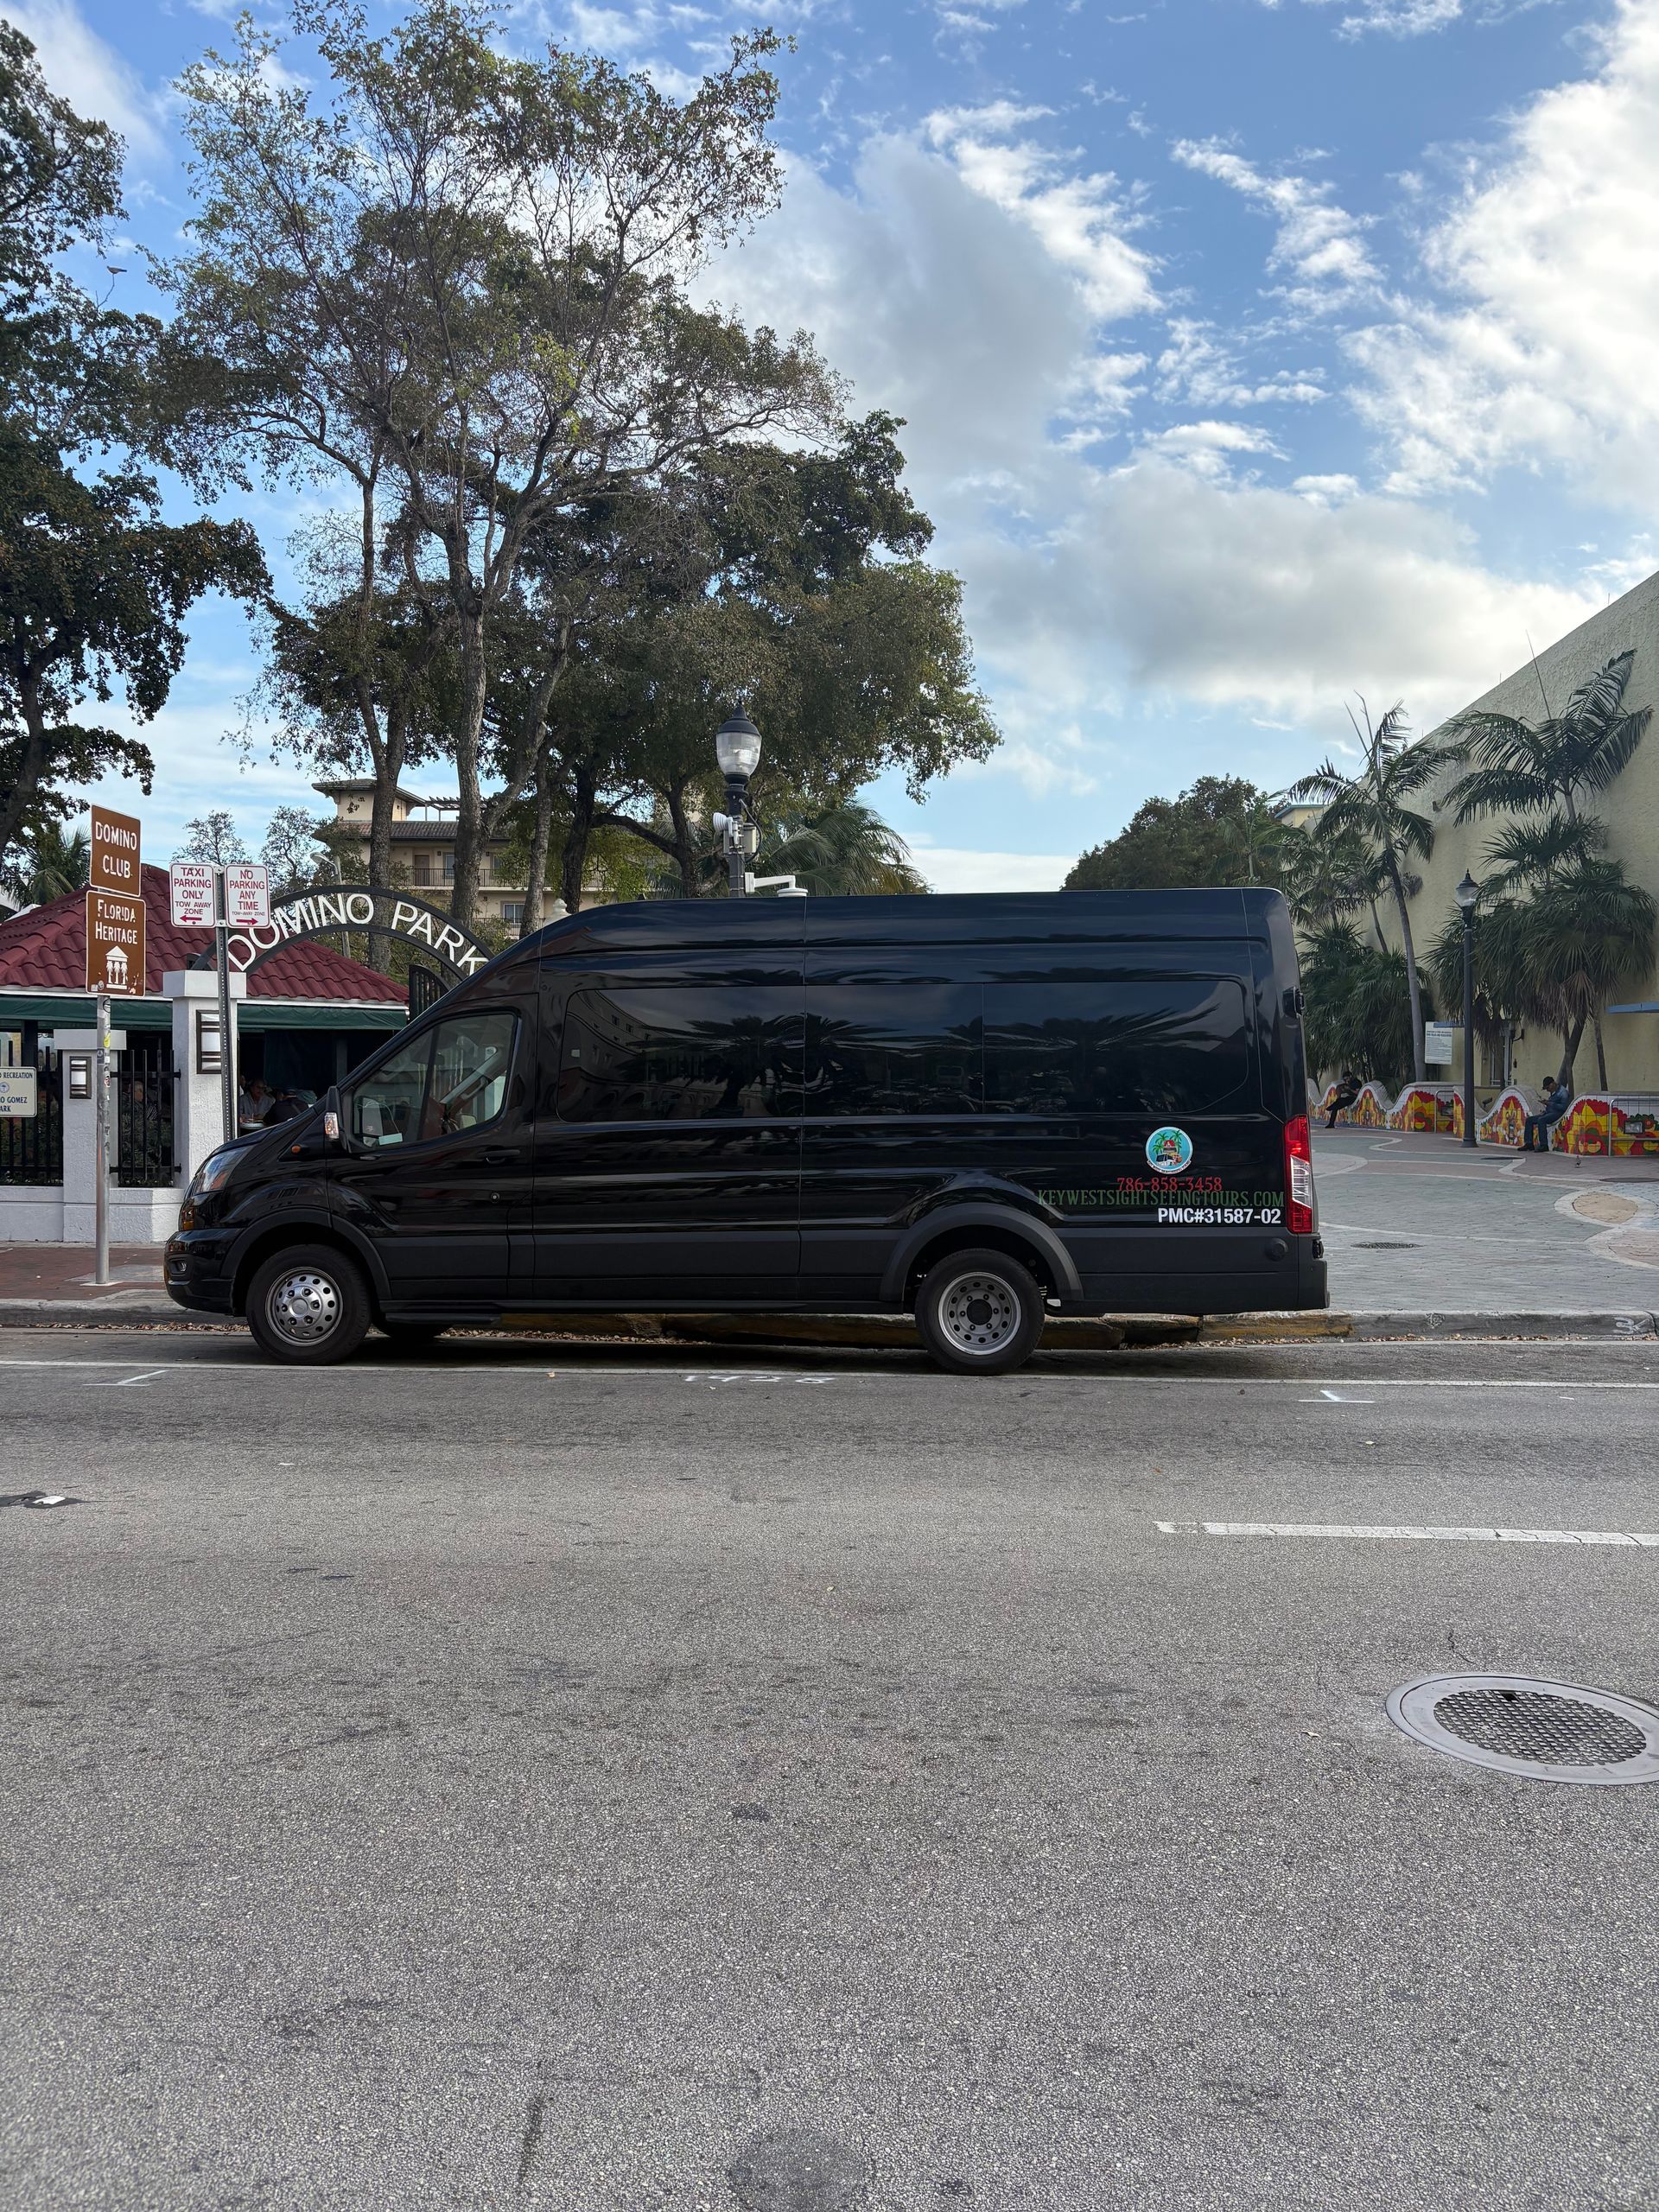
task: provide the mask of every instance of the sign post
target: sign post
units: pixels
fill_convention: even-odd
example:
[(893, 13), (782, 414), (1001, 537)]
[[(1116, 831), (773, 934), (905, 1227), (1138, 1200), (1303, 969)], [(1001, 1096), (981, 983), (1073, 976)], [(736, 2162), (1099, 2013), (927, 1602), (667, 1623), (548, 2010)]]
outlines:
[(229, 922), (227, 914), (225, 870), (214, 868), (215, 921), (215, 958), (219, 1033), (222, 1142), (228, 1142), (238, 1135), (236, 1052), (232, 1042), (228, 957)]
[(169, 874), (172, 920), (176, 927), (212, 926), (214, 931), (214, 961), (218, 986), (223, 1142), (238, 1135), (237, 1056), (232, 1046), (228, 950), (231, 930), (270, 924), (269, 873), (262, 864), (175, 861)]
[(108, 1201), (111, 995), (143, 995), (145, 980), (145, 907), (142, 895), (141, 829), (138, 819), (93, 805), (91, 810), (91, 852), (86, 906), (86, 987), (96, 998), (94, 1216), (96, 1285), (110, 1283)]

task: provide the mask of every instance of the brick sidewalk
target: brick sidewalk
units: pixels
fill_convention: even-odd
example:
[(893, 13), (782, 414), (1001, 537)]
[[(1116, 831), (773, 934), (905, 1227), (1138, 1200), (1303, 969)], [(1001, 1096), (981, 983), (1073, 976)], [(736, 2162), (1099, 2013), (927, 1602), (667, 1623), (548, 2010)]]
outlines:
[(160, 1294), (162, 1281), (161, 1247), (111, 1246), (110, 1255), (112, 1284), (103, 1287), (94, 1285), (95, 1255), (91, 1245), (0, 1243), (0, 1299), (103, 1300), (125, 1296), (130, 1302), (135, 1294)]

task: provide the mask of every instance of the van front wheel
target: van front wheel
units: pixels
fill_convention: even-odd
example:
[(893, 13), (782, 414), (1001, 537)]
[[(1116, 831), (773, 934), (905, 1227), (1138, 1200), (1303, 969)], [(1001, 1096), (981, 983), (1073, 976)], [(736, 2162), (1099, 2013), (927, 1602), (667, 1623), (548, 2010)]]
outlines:
[(951, 1253), (931, 1268), (921, 1283), (916, 1303), (917, 1325), (925, 1348), (940, 1366), (959, 1372), (996, 1375), (1018, 1368), (1028, 1359), (1040, 1338), (1045, 1314), (1042, 1290), (1027, 1268), (1000, 1250), (977, 1248)]
[(264, 1352), (287, 1363), (324, 1364), (345, 1360), (359, 1348), (370, 1327), (371, 1310), (367, 1284), (356, 1263), (332, 1246), (289, 1247), (262, 1263), (250, 1286), (246, 1310), (250, 1331)]

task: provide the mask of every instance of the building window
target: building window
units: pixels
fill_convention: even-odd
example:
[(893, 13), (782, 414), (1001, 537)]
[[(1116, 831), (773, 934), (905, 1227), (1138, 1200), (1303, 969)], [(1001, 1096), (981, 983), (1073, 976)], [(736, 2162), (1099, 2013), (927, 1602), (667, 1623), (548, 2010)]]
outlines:
[(432, 855), (426, 852), (420, 852), (414, 855), (412, 879), (414, 886), (417, 887), (430, 887), (433, 883)]
[(442, 881), (446, 886), (453, 886), (454, 880), (454, 856), (453, 851), (447, 851), (442, 856)]
[(516, 925), (522, 923), (524, 910), (523, 900), (503, 900), (500, 910), (502, 921)]

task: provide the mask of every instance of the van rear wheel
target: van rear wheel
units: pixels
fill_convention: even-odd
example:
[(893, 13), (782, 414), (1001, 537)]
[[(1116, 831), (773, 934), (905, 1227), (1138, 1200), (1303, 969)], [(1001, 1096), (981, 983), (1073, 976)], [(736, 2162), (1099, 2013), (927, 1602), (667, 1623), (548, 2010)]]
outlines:
[(1040, 1338), (1045, 1314), (1042, 1289), (1027, 1268), (1003, 1251), (976, 1248), (951, 1253), (931, 1268), (921, 1283), (916, 1303), (916, 1324), (925, 1348), (938, 1364), (955, 1372), (1000, 1375), (1021, 1366), (1030, 1357)]
[(291, 1247), (271, 1256), (257, 1268), (249, 1289), (246, 1309), (249, 1329), (264, 1351), (283, 1363), (321, 1365), (345, 1360), (359, 1348), (370, 1327), (371, 1308), (367, 1285), (357, 1264), (332, 1246)]

